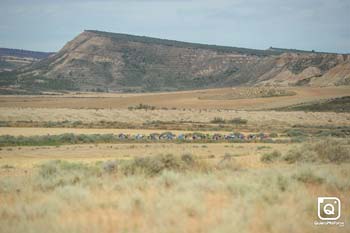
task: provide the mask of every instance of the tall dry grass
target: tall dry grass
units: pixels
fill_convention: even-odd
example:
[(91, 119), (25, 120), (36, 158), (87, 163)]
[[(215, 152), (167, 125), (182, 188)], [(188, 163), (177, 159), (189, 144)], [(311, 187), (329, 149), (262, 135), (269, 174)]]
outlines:
[[(348, 194), (350, 190), (350, 164), (335, 165), (331, 164), (312, 164), (292, 165), (277, 167), (273, 166), (259, 169), (246, 169), (235, 167), (235, 160), (231, 156), (223, 159), (225, 166), (218, 166), (218, 164), (202, 164), (196, 157), (186, 155), (182, 157), (162, 156), (144, 160), (136, 159), (128, 163), (116, 162), (102, 162), (94, 164), (72, 163), (60, 161), (51, 161), (36, 168), (32, 175), (0, 177), (0, 232), (139, 232), (252, 232), (307, 232), (346, 232), (350, 230), (348, 223), (344, 228), (334, 227), (315, 227), (312, 222), (317, 219), (317, 196), (328, 195), (338, 196), (343, 202), (343, 206), (349, 206)], [(349, 216), (350, 209), (344, 207), (342, 220)]]
[(196, 109), (158, 110), (147, 111), (145, 110), (135, 110), (131, 111), (126, 109), (79, 109), (59, 108), (55, 109), (45, 108), (0, 108), (0, 121), (50, 121), (54, 122), (61, 121), (74, 121), (89, 122), (110, 121), (140, 123), (155, 121), (169, 122), (170, 121), (197, 122), (208, 123), (218, 117), (228, 121), (235, 118), (247, 119), (248, 125), (257, 125), (262, 126), (267, 124), (275, 127), (279, 126), (298, 125), (349, 125), (350, 113), (318, 112), (287, 112), (265, 111), (246, 111), (226, 110), (204, 109), (200, 110)]

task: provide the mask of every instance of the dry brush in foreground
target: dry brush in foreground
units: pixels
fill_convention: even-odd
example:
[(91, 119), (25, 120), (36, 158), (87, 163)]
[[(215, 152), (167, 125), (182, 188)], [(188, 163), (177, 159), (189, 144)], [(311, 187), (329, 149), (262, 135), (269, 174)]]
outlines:
[[(95, 164), (73, 163), (61, 161), (50, 161), (34, 169), (33, 175), (0, 177), (1, 204), (0, 209), (0, 232), (7, 232), (157, 232), (277, 232), (344, 232), (350, 230), (348, 224), (343, 228), (316, 228), (312, 223), (317, 218), (316, 199), (318, 195), (331, 194), (342, 198), (344, 207), (350, 204), (346, 195), (350, 190), (350, 166), (345, 163), (340, 165), (307, 163), (295, 165), (273, 166), (257, 169), (247, 169), (237, 166), (234, 157), (227, 155), (219, 163), (211, 164), (191, 155), (187, 154), (182, 156), (165, 155), (122, 161), (99, 162)], [(349, 209), (344, 209), (343, 216), (350, 215)]]

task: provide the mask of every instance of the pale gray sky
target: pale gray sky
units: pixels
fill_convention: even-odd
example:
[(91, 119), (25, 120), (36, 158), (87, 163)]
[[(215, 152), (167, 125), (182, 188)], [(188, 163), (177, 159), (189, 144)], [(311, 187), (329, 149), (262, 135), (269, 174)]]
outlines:
[(161, 0), (43, 0), (0, 0), (0, 47), (21, 48), (42, 51), (58, 51), (63, 45), (85, 29), (89, 29), (149, 36), (185, 41), (261, 49), (265, 49), (271, 46), (276, 47), (290, 48), (345, 53), (350, 53), (350, 0)]

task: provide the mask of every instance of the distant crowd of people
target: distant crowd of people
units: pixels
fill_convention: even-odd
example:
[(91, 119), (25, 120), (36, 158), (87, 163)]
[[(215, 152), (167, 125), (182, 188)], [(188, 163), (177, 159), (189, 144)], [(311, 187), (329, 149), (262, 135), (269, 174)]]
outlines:
[(166, 132), (162, 133), (152, 133), (148, 135), (144, 134), (135, 134), (135, 135), (120, 133), (117, 137), (122, 140), (124, 139), (143, 140), (150, 140), (154, 141), (163, 140), (181, 140), (185, 141), (202, 140), (211, 140), (215, 141), (226, 140), (243, 140), (252, 141), (270, 139), (269, 135), (264, 133), (253, 134), (249, 134), (245, 135), (241, 133), (236, 133), (222, 134), (216, 133), (212, 134), (194, 133), (181, 133), (177, 135), (171, 132)]

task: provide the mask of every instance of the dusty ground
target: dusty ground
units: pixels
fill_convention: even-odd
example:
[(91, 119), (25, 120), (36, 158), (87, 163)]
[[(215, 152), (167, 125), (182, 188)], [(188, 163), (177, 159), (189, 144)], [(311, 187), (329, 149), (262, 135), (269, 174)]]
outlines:
[(176, 121), (209, 122), (216, 117), (220, 117), (228, 120), (239, 117), (248, 120), (248, 124), (257, 125), (271, 125), (276, 126), (280, 125), (288, 126), (296, 124), (317, 125), (350, 125), (350, 113), (312, 112), (287, 112), (265, 111), (246, 111), (224, 110), (211, 110), (207, 111), (193, 110), (155, 110), (151, 111), (139, 110), (107, 109), (96, 110), (90, 109), (63, 109), (41, 108), (0, 108), (0, 121), (66, 121), (81, 121), (85, 122), (108, 121), (131, 122), (140, 123), (154, 121)]
[[(81, 134), (116, 134), (116, 135), (121, 133), (134, 135), (139, 134), (143, 134), (148, 135), (152, 133), (161, 133), (165, 132), (164, 130), (142, 129), (96, 129), (64, 128), (35, 128), (27, 127), (29, 128), (19, 127), (0, 127), (0, 135), (24, 136), (48, 135), (57, 135), (66, 133)], [(192, 133), (195, 131), (189, 131), (172, 130), (170, 131), (176, 135), (183, 133)], [(213, 131), (200, 131), (203, 133), (213, 134)], [(215, 133), (221, 133), (223, 134), (228, 132), (222, 131), (215, 131)], [(249, 133), (245, 132), (241, 131), (243, 133)], [(259, 133), (258, 131), (253, 133)], [(251, 133), (253, 132), (248, 132)]]
[[(226, 96), (241, 90), (230, 88), (168, 93), (124, 94), (67, 94), (60, 96), (0, 96), (0, 121), (33, 121), (44, 122), (70, 121), (95, 122), (100, 121), (138, 123), (157, 121), (167, 122), (172, 121), (179, 122), (183, 121), (208, 123), (216, 117), (223, 118), (227, 120), (238, 117), (248, 120), (248, 125), (258, 127), (269, 125), (273, 127), (285, 127), (293, 125), (311, 125), (315, 126), (326, 125), (334, 125), (341, 126), (350, 124), (350, 113), (312, 112), (280, 112), (268, 110), (262, 110), (305, 102), (346, 95), (350, 94), (350, 87), (339, 87), (319, 88), (300, 87), (285, 89), (297, 93), (293, 96), (224, 100), (215, 100), (215, 98)], [(134, 106), (141, 103), (159, 107), (165, 107), (168, 109), (147, 110), (126, 110), (130, 106)]]
[(265, 98), (250, 98), (227, 100), (216, 99), (222, 96), (230, 96), (236, 89), (229, 88), (221, 89), (214, 89), (194, 91), (163, 93), (131, 94), (84, 94), (74, 95), (70, 94), (59, 96), (0, 96), (0, 107), (22, 107), (45, 108), (106, 108), (120, 108), (124, 109), (128, 107), (142, 103), (152, 105), (160, 108), (163, 107), (171, 108), (212, 109), (261, 110), (287, 106), (311, 101), (349, 95), (350, 91), (350, 87), (346, 86), (344, 87), (310, 88), (311, 87), (286, 88), (297, 93), (293, 96), (288, 96)]
[[(113, 144), (83, 144), (79, 145), (0, 147), (0, 232), (167, 232), (192, 232), (260, 232), (264, 233), (297, 232), (349, 232), (349, 222), (344, 228), (334, 227), (316, 227), (312, 224), (317, 218), (317, 196), (338, 196), (345, 206), (349, 206), (349, 164), (288, 164), (282, 161), (263, 163), (260, 159), (263, 154), (278, 150), (284, 155), (299, 144), (235, 143), (133, 143)], [(114, 122), (143, 123), (151, 121), (201, 122), (206, 124), (218, 116), (227, 120), (238, 117), (248, 120), (248, 127), (256, 132), (267, 126), (272, 130), (295, 125), (350, 127), (350, 113), (314, 112), (279, 112), (265, 110), (272, 108), (333, 97), (349, 95), (350, 87), (334, 87), (330, 88), (291, 88), (297, 95), (284, 97), (232, 100), (214, 100), (221, 94), (229, 96), (232, 89), (150, 94), (90, 94), (55, 96), (0, 96), (0, 121), (26, 121), (51, 122), (68, 121), (96, 122), (103, 121)], [(196, 171), (183, 172), (166, 171), (155, 178), (141, 175), (125, 176), (121, 173), (96, 175), (86, 172), (80, 165), (70, 165), (62, 173), (50, 164), (54, 159), (97, 166), (98, 161), (115, 160), (132, 161), (134, 157), (152, 156), (169, 153), (177, 156), (191, 154), (215, 166), (227, 155), (233, 158), (233, 167), (219, 169), (208, 173)], [(165, 130), (128, 129), (46, 128), (0, 127), (0, 135), (26, 136), (69, 133), (86, 134), (163, 132)], [(168, 110), (127, 110), (127, 107), (141, 103), (170, 109)], [(47, 164), (47, 176), (38, 174), (41, 164)], [(350, 212), (345, 208), (341, 221), (345, 221)], [(170, 130), (175, 133), (184, 131)]]
[(137, 144), (101, 144), (95, 145), (89, 144), (79, 145), (53, 146), (31, 147), (5, 147), (0, 150), (0, 167), (4, 165), (12, 165), (17, 168), (30, 168), (37, 164), (50, 160), (55, 159), (74, 161), (95, 162), (93, 161), (120, 159), (129, 159), (136, 156), (148, 156), (171, 153), (175, 155), (192, 154), (200, 157), (204, 159), (221, 159), (226, 154), (236, 155), (239, 162), (243, 163), (245, 167), (258, 167), (263, 165), (259, 160), (261, 154), (277, 150), (287, 150), (295, 145), (287, 144), (240, 143), (190, 144), (160, 143), (143, 144), (139, 143)]

